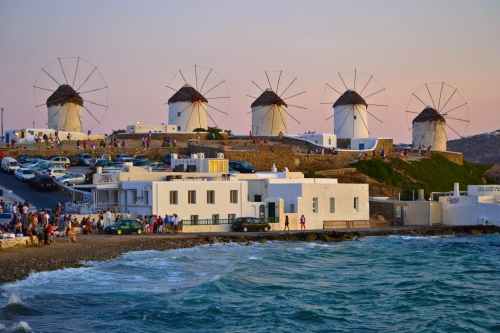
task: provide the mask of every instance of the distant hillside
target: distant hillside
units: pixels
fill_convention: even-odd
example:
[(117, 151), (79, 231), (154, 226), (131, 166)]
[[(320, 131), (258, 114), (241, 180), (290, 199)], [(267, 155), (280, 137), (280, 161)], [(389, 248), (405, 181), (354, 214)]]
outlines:
[(397, 158), (392, 159), (386, 162), (377, 159), (363, 160), (351, 165), (365, 175), (389, 187), (401, 189), (401, 199), (406, 200), (412, 200), (412, 190), (424, 189), (427, 198), (431, 192), (437, 192), (452, 191), (455, 182), (459, 182), (460, 186), (460, 190), (467, 190), (468, 185), (481, 184), (485, 183), (492, 184), (496, 184), (499, 182), (485, 174), (493, 165), (470, 163), (464, 160), (464, 165), (459, 165), (452, 162), (440, 155), (433, 155), (429, 158), (426, 158), (416, 161), (407, 162)]
[(476, 135), (469, 137), (465, 137), (461, 139), (448, 141), (447, 144), (447, 148), (449, 151), (462, 152), (466, 160), (470, 162), (500, 164), (500, 130), (497, 131)]

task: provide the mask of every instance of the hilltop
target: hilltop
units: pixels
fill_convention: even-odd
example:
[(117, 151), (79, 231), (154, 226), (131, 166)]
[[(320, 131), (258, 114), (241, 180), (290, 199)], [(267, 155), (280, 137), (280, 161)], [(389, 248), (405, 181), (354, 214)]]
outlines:
[(500, 129), (495, 131), (476, 135), (455, 140), (447, 141), (447, 149), (450, 151), (461, 152), (466, 160), (470, 162), (483, 163), (493, 163), (500, 164)]
[(431, 192), (438, 192), (451, 191), (455, 182), (460, 183), (460, 190), (467, 190), (467, 185), (480, 184), (498, 184), (498, 181), (487, 174), (488, 170), (493, 168), (493, 164), (482, 164), (472, 163), (465, 161), (463, 165), (459, 165), (450, 161), (441, 155), (433, 155), (430, 157), (412, 161), (405, 161), (399, 158), (395, 158), (384, 161), (378, 159), (362, 160), (351, 165), (359, 172), (376, 181), (375, 186), (384, 186), (389, 195), (400, 189), (401, 199), (408, 200), (412, 199), (414, 189), (416, 194), (418, 189), (423, 189), (427, 198)]

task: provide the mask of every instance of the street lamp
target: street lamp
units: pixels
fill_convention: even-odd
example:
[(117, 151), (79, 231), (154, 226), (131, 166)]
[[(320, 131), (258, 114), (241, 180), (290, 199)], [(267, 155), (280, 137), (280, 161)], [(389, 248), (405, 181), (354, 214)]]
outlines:
[(4, 108), (1, 108), (1, 134), (2, 138), (4, 136), (3, 123), (3, 114)]

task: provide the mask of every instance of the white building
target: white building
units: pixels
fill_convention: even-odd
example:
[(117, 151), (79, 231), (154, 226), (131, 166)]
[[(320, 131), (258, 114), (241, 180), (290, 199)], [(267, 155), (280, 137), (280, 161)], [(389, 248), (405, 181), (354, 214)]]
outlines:
[[(9, 144), (13, 138), (18, 144), (29, 143), (33, 143), (37, 135), (41, 140), (45, 133), (49, 138), (51, 134), (55, 140), (55, 135), (56, 131), (52, 129), (42, 128), (23, 128), (10, 130), (5, 131), (5, 142)], [(74, 132), (58, 131), (58, 135), (61, 140), (67, 140), (67, 136), (70, 132), (71, 136), (71, 140), (88, 140), (88, 136), (87, 133), (78, 132)], [(105, 138), (105, 134), (91, 134), (91, 140), (100, 140)]]
[(337, 139), (336, 135), (332, 134), (324, 133), (304, 133), (299, 137), (312, 143), (323, 147), (334, 148), (338, 147), (337, 146)]
[(177, 133), (178, 126), (176, 125), (171, 124), (163, 125), (143, 125), (138, 124), (134, 125), (129, 125), (125, 128), (127, 133), (132, 133), (132, 131), (136, 134), (147, 134), (151, 131), (153, 133)]
[(369, 134), (368, 131), (367, 104), (363, 98), (354, 90), (349, 89), (333, 104), (334, 112), (334, 125), (335, 129), (334, 134), (339, 138), (367, 138)]
[(495, 225), (500, 226), (500, 185), (468, 185), (467, 196), (461, 196), (457, 190), (455, 190), (453, 196), (443, 196), (438, 199), (442, 207), (442, 216), (443, 224), (456, 226), (459, 225)]
[(427, 147), (432, 146), (432, 150), (446, 151), (446, 142), (447, 140), (445, 131), (446, 123), (445, 119), (433, 108), (431, 106), (427, 106), (412, 122), (412, 136), (413, 148), (417, 148), (421, 145)]
[(192, 132), (194, 129), (199, 128), (207, 129), (208, 125), (207, 120), (207, 108), (208, 100), (195, 89), (195, 88), (188, 84), (186, 84), (171, 97), (168, 101), (169, 109), (168, 124), (175, 125), (178, 132)]
[(279, 133), (286, 134), (287, 113), (286, 112), (288, 106), (272, 89), (268, 88), (251, 104), (252, 114), (252, 131), (254, 136), (266, 136), (279, 135)]
[(369, 221), (368, 184), (338, 184), (337, 179), (306, 179), (302, 173), (289, 171), (252, 174), (241, 174), (230, 176), (223, 170), (227, 160), (221, 159), (206, 159), (200, 154), (191, 156), (191, 160), (199, 159), (200, 170), (206, 172), (153, 172), (128, 165), (127, 171), (113, 174), (98, 172), (93, 176), (96, 187), (93, 191), (95, 206), (104, 209), (111, 207), (123, 212), (128, 210), (139, 215), (162, 215), (175, 213), (185, 221), (183, 231), (230, 231), (230, 221), (235, 218), (245, 216), (259, 217), (262, 210), (265, 218), (276, 222), (271, 224), (275, 230), (283, 229), (285, 216), (289, 216), (291, 230), (300, 229), (298, 220), (302, 214), (306, 217), (306, 228), (311, 229), (330, 228), (332, 222)]

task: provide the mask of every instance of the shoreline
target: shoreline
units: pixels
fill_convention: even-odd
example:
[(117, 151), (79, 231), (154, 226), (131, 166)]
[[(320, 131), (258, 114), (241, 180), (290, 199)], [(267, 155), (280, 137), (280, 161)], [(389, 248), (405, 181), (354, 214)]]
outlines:
[(468, 236), (499, 233), (500, 227), (492, 226), (459, 226), (455, 227), (447, 226), (418, 226), (414, 227), (396, 227), (373, 229), (316, 230), (260, 233), (232, 233), (156, 234), (152, 236), (140, 235), (78, 235), (78, 243), (69, 243), (67, 238), (58, 239), (49, 246), (37, 247), (31, 245), (0, 250), (0, 285), (23, 279), (35, 272), (50, 271), (68, 268), (87, 267), (81, 262), (90, 261), (102, 261), (114, 259), (128, 252), (152, 250), (164, 251), (174, 249), (188, 248), (208, 244), (236, 242), (245, 245), (251, 245), (255, 242), (262, 243), (269, 241), (341, 242), (348, 241), (354, 241), (367, 236), (388, 236), (393, 235), (406, 236), (443, 236), (447, 235)]

